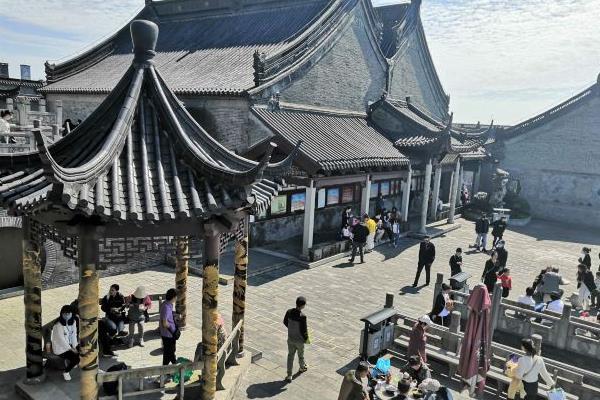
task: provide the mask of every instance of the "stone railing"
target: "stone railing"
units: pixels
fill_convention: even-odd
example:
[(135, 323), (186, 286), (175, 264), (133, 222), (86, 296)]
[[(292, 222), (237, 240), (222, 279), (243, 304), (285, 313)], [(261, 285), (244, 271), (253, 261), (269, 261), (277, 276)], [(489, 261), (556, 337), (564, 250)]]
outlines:
[[(492, 296), (492, 324), (500, 332), (523, 337), (529, 337), (536, 334), (543, 338), (544, 343), (555, 348), (584, 356), (600, 358), (600, 324), (571, 316), (572, 308), (570, 304), (565, 304), (562, 314), (547, 311), (541, 312), (534, 311), (532, 308), (508, 299), (502, 299), (500, 295)], [(455, 299), (454, 310), (459, 312), (463, 320), (467, 320), (468, 314), (466, 303), (468, 294), (456, 291), (451, 292)], [(441, 284), (443, 280), (443, 274), (438, 274), (434, 291), (434, 298), (441, 289)], [(500, 293), (501, 289), (497, 286), (495, 293)]]
[[(0, 135), (0, 154), (34, 151), (38, 148), (32, 131), (31, 130), (31, 126), (26, 127), (20, 126), (14, 126), (10, 133)], [(60, 130), (56, 124), (51, 126), (43, 125), (39, 119), (34, 119), (32, 123), (33, 128), (40, 129), (45, 138), (47, 143), (51, 144), (61, 138)]]

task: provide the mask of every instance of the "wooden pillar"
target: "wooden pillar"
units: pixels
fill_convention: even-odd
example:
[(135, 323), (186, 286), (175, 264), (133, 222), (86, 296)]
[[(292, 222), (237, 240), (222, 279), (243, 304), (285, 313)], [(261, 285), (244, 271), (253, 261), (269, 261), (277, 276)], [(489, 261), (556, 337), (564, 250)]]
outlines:
[(176, 266), (176, 273), (175, 282), (177, 294), (176, 311), (179, 317), (179, 327), (183, 329), (186, 327), (187, 313), (187, 286), (189, 263), (189, 238), (186, 236), (176, 237), (176, 258), (175, 262)]
[(459, 189), (458, 184), (460, 172), (460, 159), (457, 159), (455, 170), (452, 177), (450, 196), (449, 203), (450, 208), (447, 223), (452, 224), (454, 223), (455, 212), (456, 206), (457, 193)]
[(408, 172), (406, 180), (404, 186), (402, 196), (402, 216), (403, 222), (408, 222), (410, 195), (411, 188), (412, 172), (411, 166), (409, 164), (408, 168)]
[(215, 322), (217, 312), (218, 300), (219, 268), (219, 236), (217, 231), (209, 226), (205, 224), (204, 249), (204, 259), (202, 293), (202, 344), (204, 361), (202, 395), (203, 400), (214, 400), (216, 389), (217, 365), (217, 334)]
[(41, 243), (31, 240), (29, 225), (29, 218), (23, 217), (22, 264), (23, 271), (24, 289), (25, 319), (26, 345), (26, 383), (41, 383), (45, 378), (42, 360), (42, 318), (41, 291), (42, 293), (40, 254)]
[(98, 396), (97, 374), (98, 368), (98, 321), (99, 275), (97, 270), (98, 256), (98, 240), (95, 227), (81, 226), (79, 230), (78, 251), (78, 264), (80, 272), (79, 289), (80, 335), (80, 365), (81, 371), (80, 396), (81, 400), (96, 400)]
[(316, 198), (316, 189), (313, 181), (311, 180), (309, 185), (306, 189), (305, 200), (304, 223), (303, 236), (303, 242), (302, 255), (308, 259), (309, 255), (309, 251), (313, 245), (314, 234), (314, 230)]
[(432, 159), (428, 159), (425, 168), (425, 178), (423, 190), (423, 195), (421, 207), (421, 216), (419, 229), (419, 233), (423, 234), (427, 234), (426, 226), (427, 222), (427, 218), (428, 206), (430, 190), (431, 183), (432, 165)]
[(244, 223), (244, 237), (240, 240), (236, 241), (235, 248), (235, 267), (234, 278), (233, 299), (232, 330), (241, 319), (242, 322), (239, 339), (239, 353), (243, 353), (244, 338), (245, 302), (247, 283), (247, 272), (249, 249), (248, 228), (248, 219), (246, 216)]
[(435, 169), (434, 179), (433, 186), (432, 201), (430, 205), (430, 217), (433, 221), (437, 220), (438, 206), (439, 194), (441, 182), (441, 177), (442, 169), (441, 165), (438, 164)]

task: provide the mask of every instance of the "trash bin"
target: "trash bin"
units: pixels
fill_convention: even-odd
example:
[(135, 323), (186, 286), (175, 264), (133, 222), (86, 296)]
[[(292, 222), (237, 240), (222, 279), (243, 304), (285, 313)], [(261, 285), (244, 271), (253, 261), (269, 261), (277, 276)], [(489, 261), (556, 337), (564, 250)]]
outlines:
[(392, 308), (384, 308), (361, 319), (365, 326), (361, 332), (360, 355), (362, 360), (375, 356), (392, 345), (394, 341), (394, 332), (397, 319), (397, 312)]
[(468, 279), (473, 276), (465, 272), (461, 272), (450, 277), (450, 285), (453, 290), (460, 291), (465, 293), (469, 293)]

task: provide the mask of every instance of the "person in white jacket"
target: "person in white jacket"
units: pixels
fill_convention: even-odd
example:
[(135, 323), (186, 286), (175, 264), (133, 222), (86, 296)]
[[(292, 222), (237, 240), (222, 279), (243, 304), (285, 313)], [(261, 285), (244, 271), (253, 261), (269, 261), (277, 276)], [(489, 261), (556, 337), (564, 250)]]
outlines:
[(544, 380), (550, 387), (554, 387), (555, 383), (546, 368), (543, 357), (537, 355), (537, 351), (535, 348), (531, 339), (527, 338), (522, 340), (522, 349), (527, 354), (519, 359), (516, 371), (516, 377), (522, 380), (526, 394), (525, 400), (538, 400), (538, 394), (539, 376), (541, 375)]
[(78, 332), (76, 318), (70, 305), (66, 305), (61, 308), (60, 315), (52, 330), (51, 334), (52, 352), (65, 360), (65, 369), (63, 373), (63, 377), (67, 381), (71, 380), (70, 371), (79, 364), (80, 358), (78, 348)]

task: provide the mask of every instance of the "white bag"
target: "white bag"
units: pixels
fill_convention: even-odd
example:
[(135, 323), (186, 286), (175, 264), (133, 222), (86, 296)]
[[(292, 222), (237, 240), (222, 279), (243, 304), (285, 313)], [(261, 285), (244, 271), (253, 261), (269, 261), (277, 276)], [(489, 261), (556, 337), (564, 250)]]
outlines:
[(566, 400), (566, 395), (563, 389), (558, 387), (552, 389), (548, 391), (547, 396), (548, 394), (548, 400)]

